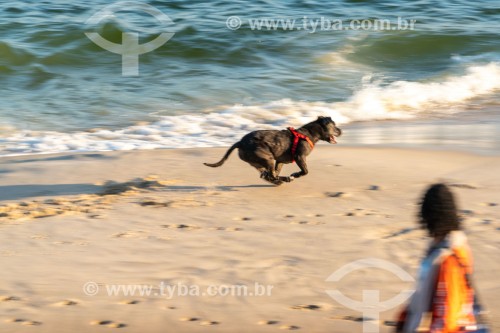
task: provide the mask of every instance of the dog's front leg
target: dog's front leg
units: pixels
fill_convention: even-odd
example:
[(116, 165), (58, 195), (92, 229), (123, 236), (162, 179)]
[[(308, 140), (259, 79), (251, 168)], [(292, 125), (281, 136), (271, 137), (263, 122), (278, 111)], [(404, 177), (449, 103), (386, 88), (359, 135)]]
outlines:
[(308, 171), (306, 162), (305, 157), (299, 156), (298, 156), (296, 160), (296, 162), (299, 167), (301, 171), (291, 174), (290, 179), (297, 178), (304, 176), (308, 174)]

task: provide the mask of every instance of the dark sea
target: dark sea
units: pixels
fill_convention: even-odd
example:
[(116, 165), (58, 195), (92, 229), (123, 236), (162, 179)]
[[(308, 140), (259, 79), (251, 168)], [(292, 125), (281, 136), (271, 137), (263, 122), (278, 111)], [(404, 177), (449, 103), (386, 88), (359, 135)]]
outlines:
[[(414, 1), (376, 1), (348, 0), (332, 2), (315, 0), (295, 1), (129, 1), (115, 2), (100, 0), (77, 1), (45, 0), (0, 2), (0, 155), (65, 152), (220, 146), (232, 143), (248, 131), (301, 125), (321, 115), (331, 116), (345, 132), (338, 144), (355, 145), (388, 145), (456, 149), (495, 154), (500, 153), (500, 2), (491, 0), (465, 1), (420, 0)], [(100, 37), (100, 44), (88, 36)]]

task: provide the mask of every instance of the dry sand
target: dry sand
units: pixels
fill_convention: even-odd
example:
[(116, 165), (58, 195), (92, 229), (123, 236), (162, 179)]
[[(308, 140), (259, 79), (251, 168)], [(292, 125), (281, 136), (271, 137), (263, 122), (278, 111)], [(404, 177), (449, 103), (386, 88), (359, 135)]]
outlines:
[[(500, 330), (500, 286), (497, 279), (500, 274), (499, 170), (500, 158), (461, 153), (377, 148), (349, 148), (338, 146), (319, 146), (309, 158), (310, 175), (277, 188), (260, 180), (257, 172), (233, 155), (222, 168), (212, 169), (201, 165), (205, 161), (217, 161), (226, 149), (167, 150), (31, 156), (2, 158), (0, 166), (0, 264), (0, 332), (106, 332), (117, 329), (121, 332), (277, 332), (287, 330), (307, 332), (362, 332), (361, 313), (341, 305), (328, 296), (324, 290), (338, 289), (349, 297), (360, 301), (363, 289), (379, 289), (384, 301), (413, 286), (383, 269), (366, 269), (353, 272), (337, 283), (325, 281), (333, 272), (356, 259), (373, 258), (388, 260), (415, 276), (419, 261), (427, 244), (426, 236), (415, 227), (417, 203), (428, 183), (447, 181), (457, 194), (476, 262), (476, 278), (484, 303), (491, 313), (494, 330)], [(272, 288), (268, 296), (189, 296), (160, 294), (162, 282), (164, 286), (186, 286), (193, 292), (206, 292), (209, 286), (245, 285), (253, 293), (255, 284)], [(112, 285), (153, 285), (151, 295), (106, 295), (106, 288)], [(384, 320), (393, 320), (397, 308), (381, 312), (380, 332), (390, 332)], [(94, 296), (85, 295), (83, 288), (88, 281), (96, 282), (100, 291)], [(286, 175), (296, 168), (294, 164), (283, 169)]]

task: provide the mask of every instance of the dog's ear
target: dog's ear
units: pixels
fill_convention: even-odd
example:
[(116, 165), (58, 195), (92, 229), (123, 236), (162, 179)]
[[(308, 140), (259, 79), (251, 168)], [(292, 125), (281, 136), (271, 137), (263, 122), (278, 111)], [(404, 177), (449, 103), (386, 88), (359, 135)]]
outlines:
[(333, 122), (331, 118), (332, 117), (327, 117), (319, 116), (317, 120), (318, 120), (318, 121), (322, 126), (326, 126), (328, 123)]

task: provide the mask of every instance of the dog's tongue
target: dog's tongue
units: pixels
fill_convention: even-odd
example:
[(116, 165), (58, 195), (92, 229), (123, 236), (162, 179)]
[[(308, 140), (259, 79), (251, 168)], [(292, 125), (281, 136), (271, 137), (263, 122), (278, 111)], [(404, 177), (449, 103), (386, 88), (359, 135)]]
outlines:
[(333, 144), (337, 144), (337, 143), (336, 139), (334, 135), (331, 135), (330, 138), (329, 143)]

